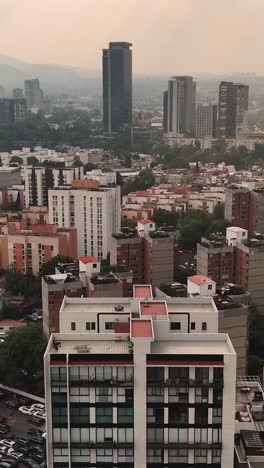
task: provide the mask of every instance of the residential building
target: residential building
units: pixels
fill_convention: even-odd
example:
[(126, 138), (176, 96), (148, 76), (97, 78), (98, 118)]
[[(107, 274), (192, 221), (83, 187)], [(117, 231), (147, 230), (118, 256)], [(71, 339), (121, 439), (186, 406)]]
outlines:
[[(135, 287), (133, 299), (119, 298), (90, 299), (65, 297), (60, 313), (61, 334), (52, 334), (44, 357), (46, 410), (47, 418), (47, 465), (51, 468), (59, 466), (75, 466), (79, 468), (90, 465), (98, 468), (103, 466), (138, 467), (211, 466), (215, 468), (233, 467), (234, 447), (234, 429), (236, 356), (228, 335), (217, 333), (217, 311), (211, 298), (182, 298), (153, 301), (151, 289), (148, 285)], [(193, 331), (192, 324), (197, 325)]]
[(212, 279), (219, 285), (229, 282), (232, 283), (234, 275), (234, 247), (228, 244), (225, 236), (215, 234), (211, 234), (206, 237), (202, 237), (201, 242), (197, 244), (197, 275), (203, 275)]
[(43, 321), (43, 332), (47, 339), (48, 339), (51, 333), (59, 333), (59, 313), (63, 300), (65, 296), (72, 297), (87, 297), (87, 289), (80, 278), (71, 273), (61, 273), (42, 277), (42, 299)]
[(0, 321), (0, 338), (1, 342), (5, 339), (6, 335), (13, 329), (14, 329), (27, 326), (27, 324), (18, 320), (14, 320), (5, 319), (1, 320)]
[(249, 321), (249, 310), (248, 305), (241, 304), (241, 303), (231, 297), (228, 289), (223, 289), (217, 293), (216, 288), (216, 283), (211, 279), (203, 275), (195, 275), (188, 277), (187, 285), (187, 292), (190, 297), (195, 297), (199, 296), (208, 297), (212, 297), (217, 308), (218, 312), (218, 327), (219, 333), (227, 333), (229, 336), (236, 352), (237, 358), (237, 376), (246, 375), (247, 373), (248, 347)]
[(98, 181), (90, 180), (73, 181), (71, 186), (63, 186), (49, 190), (49, 215), (50, 223), (56, 224), (60, 227), (68, 228), (74, 225), (77, 229), (78, 243), (78, 256), (84, 256), (88, 255), (95, 256), (100, 259), (106, 258), (111, 249), (112, 233), (119, 231), (121, 222), (120, 217), (120, 187), (115, 185), (107, 186), (99, 186)]
[(24, 97), (23, 90), (20, 88), (13, 88), (12, 95), (14, 100), (15, 99), (23, 99)]
[(196, 108), (196, 138), (212, 137), (213, 138), (217, 136), (217, 105), (213, 104), (199, 104)]
[(138, 231), (135, 229), (123, 228), (122, 231), (117, 232), (112, 235), (112, 243), (110, 253), (110, 262), (112, 265), (125, 266), (133, 271), (133, 284), (140, 284), (144, 283), (144, 239), (138, 235)]
[(13, 185), (17, 185), (21, 184), (21, 171), (20, 167), (15, 167), (3, 166), (1, 167), (0, 168), (0, 189), (7, 189), (13, 186)]
[(177, 137), (183, 135), (191, 136), (195, 134), (195, 117), (196, 95), (196, 84), (192, 76), (173, 76), (168, 83), (168, 92), (164, 94), (164, 112), (163, 126), (167, 131), (168, 135), (172, 137)]
[(12, 99), (8, 98), (0, 98), (0, 125), (6, 125), (10, 124), (14, 122), (14, 102)]
[(40, 87), (39, 79), (32, 79), (30, 80), (25, 80), (25, 96), (27, 103), (29, 109), (35, 106), (39, 108), (42, 106), (43, 93)]
[(255, 235), (255, 237), (247, 239), (242, 243), (236, 243), (235, 260), (235, 282), (250, 292), (252, 301), (258, 308), (259, 312), (264, 313), (264, 235)]
[(249, 89), (248, 85), (238, 84), (231, 82), (221, 81), (219, 88), (218, 119), (218, 133), (219, 137), (228, 138), (234, 138), (246, 132), (247, 128), (248, 99)]
[(264, 419), (263, 405), (264, 399), (263, 387), (259, 378), (254, 376), (241, 376), (237, 378), (236, 389), (235, 434), (235, 447), (234, 468), (262, 468), (264, 465), (264, 446), (263, 441)]
[(116, 184), (116, 172), (114, 171), (104, 171), (100, 169), (93, 169), (92, 171), (86, 172), (84, 178), (90, 180), (97, 180), (100, 184), (101, 185), (107, 185)]
[(263, 187), (255, 188), (251, 189), (247, 187), (237, 184), (233, 184), (227, 187), (225, 197), (225, 218), (234, 225), (248, 230), (252, 235), (256, 232), (264, 234), (264, 191)]
[(34, 205), (42, 206), (48, 204), (48, 193), (49, 189), (66, 184), (71, 184), (75, 180), (83, 179), (83, 167), (37, 167), (27, 166), (24, 173), (25, 181), (26, 207)]
[(159, 286), (164, 283), (164, 284), (173, 282), (174, 278), (174, 263), (175, 241), (174, 237), (170, 233), (159, 230), (151, 231), (144, 237), (144, 282), (150, 284), (154, 287)]
[(103, 56), (102, 60), (103, 72), (103, 120), (105, 132), (111, 135), (112, 132), (118, 132), (126, 127), (130, 128), (132, 124), (132, 51), (130, 48), (133, 44), (126, 42), (109, 42), (109, 49), (103, 49)]
[(69, 256), (73, 258), (77, 258), (77, 235), (76, 228), (63, 228), (59, 229), (54, 225), (49, 225), (33, 225), (30, 231), (21, 231), (8, 234), (8, 257), (9, 265), (15, 265), (16, 269), (25, 273), (29, 273), (30, 272), (37, 275), (43, 263), (45, 263), (57, 255)]
[(48, 208), (45, 206), (30, 206), (32, 207), (23, 210), (22, 215), (22, 219), (26, 221), (26, 226), (30, 227), (31, 225), (38, 224), (48, 224), (49, 222)]
[(23, 121), (26, 119), (27, 109), (27, 103), (25, 98), (21, 98), (19, 99), (17, 98), (13, 100), (14, 112), (14, 122)]

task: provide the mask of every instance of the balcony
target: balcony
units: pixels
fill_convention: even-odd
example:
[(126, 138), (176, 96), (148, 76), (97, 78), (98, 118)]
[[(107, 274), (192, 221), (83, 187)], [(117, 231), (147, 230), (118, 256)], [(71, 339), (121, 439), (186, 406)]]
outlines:
[(75, 379), (71, 378), (70, 381), (70, 386), (77, 386), (98, 387), (107, 387), (111, 386), (112, 387), (129, 387), (133, 386), (133, 377), (131, 377), (131, 380), (127, 381), (121, 381), (114, 378), (107, 380), (100, 380), (95, 378), (85, 379)]
[(223, 381), (218, 380), (212, 381), (206, 380), (184, 379), (171, 379), (169, 378), (165, 380), (163, 379), (153, 379), (147, 381), (148, 385), (154, 386), (173, 387), (212, 387), (223, 388), (224, 384), (223, 385)]
[(147, 443), (147, 447), (150, 448), (159, 448), (168, 449), (172, 448), (183, 449), (208, 449), (206, 450), (215, 449), (222, 449), (222, 443), (215, 443), (209, 444), (211, 443), (197, 442), (188, 443), (178, 442), (174, 442), (154, 441), (148, 441)]

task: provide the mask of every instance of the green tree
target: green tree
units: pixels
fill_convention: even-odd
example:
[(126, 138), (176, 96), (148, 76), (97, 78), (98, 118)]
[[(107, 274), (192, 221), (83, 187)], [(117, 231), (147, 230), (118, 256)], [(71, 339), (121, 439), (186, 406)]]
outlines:
[(43, 395), (44, 391), (43, 380), (43, 357), (46, 345), (41, 328), (34, 326), (26, 326), (11, 330), (7, 335), (4, 342), (0, 344), (0, 376), (1, 382), (12, 387), (20, 388), (26, 391)]
[(162, 209), (158, 209), (155, 213), (153, 219), (154, 222), (159, 226), (178, 226), (179, 218), (179, 214), (176, 212), (172, 212)]
[(79, 157), (76, 157), (74, 160), (73, 165), (76, 167), (82, 167), (83, 165), (84, 164), (80, 161)]
[(131, 191), (144, 190), (145, 190), (151, 187), (155, 184), (155, 177), (151, 169), (147, 168), (148, 169), (144, 169), (132, 180), (128, 180), (124, 185), (122, 190), (122, 194), (124, 195), (130, 193)]
[(175, 273), (175, 281), (176, 281), (183, 284), (187, 284), (187, 278), (196, 274), (196, 270), (194, 267), (188, 266), (182, 266), (178, 268)]
[(36, 166), (40, 165), (39, 160), (34, 156), (29, 156), (31, 157), (27, 158), (27, 165)]
[(20, 165), (23, 165), (23, 159), (21, 157), (17, 156), (13, 156), (10, 160), (10, 164), (14, 164), (16, 163)]
[(121, 220), (121, 227), (136, 228), (137, 222), (134, 220), (127, 218), (122, 217)]
[(40, 276), (50, 275), (55, 274), (55, 269), (58, 265), (60, 263), (73, 263), (75, 260), (72, 258), (68, 256), (65, 256), (57, 255), (47, 262), (42, 265), (40, 269)]
[(15, 295), (21, 295), (28, 299), (34, 296), (40, 295), (40, 282), (38, 278), (37, 278), (31, 273), (24, 274), (24, 273), (16, 269), (15, 265), (11, 265), (5, 272), (4, 276), (6, 289), (11, 293)]
[(85, 174), (87, 172), (89, 172), (97, 168), (97, 166), (95, 164), (91, 163), (86, 163), (84, 166), (84, 170)]

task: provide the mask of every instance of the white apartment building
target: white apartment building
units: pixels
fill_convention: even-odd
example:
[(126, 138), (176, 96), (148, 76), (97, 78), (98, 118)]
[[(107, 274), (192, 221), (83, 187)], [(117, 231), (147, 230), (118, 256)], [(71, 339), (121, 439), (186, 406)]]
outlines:
[(35, 167), (29, 166), (24, 168), (25, 186), (25, 195), (26, 207), (33, 205), (43, 206), (48, 204), (48, 190), (51, 188), (66, 184), (71, 184), (75, 180), (83, 179), (83, 167), (62, 167), (58, 168), (50, 167)]
[(49, 190), (49, 222), (65, 228), (76, 226), (77, 230), (77, 246), (78, 256), (85, 256), (89, 255), (98, 257), (99, 259), (106, 258), (111, 246), (111, 234), (120, 230), (121, 223), (120, 204), (120, 186), (99, 187), (98, 181), (88, 181), (88, 180), (77, 186), (82, 188), (75, 188), (72, 186), (64, 186)]
[(97, 180), (100, 184), (102, 186), (107, 185), (116, 184), (116, 172), (114, 171), (103, 171), (100, 169), (94, 169), (94, 170), (87, 172), (86, 173), (84, 177), (86, 179), (93, 180)]
[(47, 464), (49, 468), (79, 467), (110, 468), (199, 467), (228, 468), (233, 466), (234, 448), (234, 431), (236, 355), (227, 334), (217, 334), (217, 313), (212, 298), (185, 298), (153, 300), (150, 285), (134, 286), (134, 298), (65, 298), (60, 311), (60, 333), (51, 335), (44, 358), (47, 425)]

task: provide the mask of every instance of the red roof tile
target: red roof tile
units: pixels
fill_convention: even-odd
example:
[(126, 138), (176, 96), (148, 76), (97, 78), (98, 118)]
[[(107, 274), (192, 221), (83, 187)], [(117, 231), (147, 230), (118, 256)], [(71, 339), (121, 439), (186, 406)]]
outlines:
[(167, 315), (167, 311), (166, 307), (165, 302), (162, 302), (150, 301), (148, 302), (142, 302), (140, 303), (140, 307), (141, 315), (153, 315), (157, 316), (160, 315)]
[(151, 337), (153, 336), (152, 331), (152, 327), (151, 320), (132, 320), (131, 323), (131, 336), (134, 337), (142, 338), (147, 337)]
[(83, 256), (79, 258), (80, 261), (85, 264), (91, 263), (95, 263), (99, 262), (99, 259), (93, 256)]

